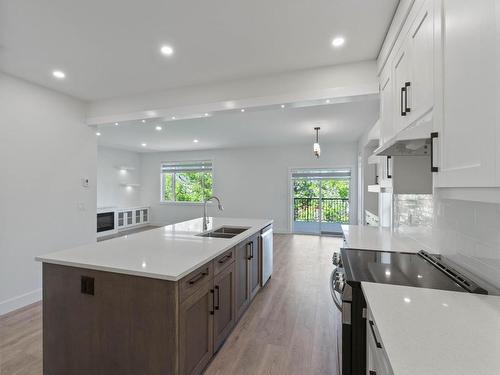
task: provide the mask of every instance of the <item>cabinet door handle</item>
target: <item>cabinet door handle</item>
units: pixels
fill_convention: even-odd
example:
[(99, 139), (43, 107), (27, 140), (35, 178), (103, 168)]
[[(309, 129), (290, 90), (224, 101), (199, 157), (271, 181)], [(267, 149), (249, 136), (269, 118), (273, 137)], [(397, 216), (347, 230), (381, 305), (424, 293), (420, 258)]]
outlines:
[(375, 343), (377, 347), (378, 348), (382, 348), (382, 346), (378, 339), (377, 339), (374, 328), (374, 322), (371, 320), (369, 320), (369, 323), (370, 327)]
[(229, 254), (225, 256), (218, 261), (219, 264), (223, 264), (225, 263), (232, 258), (232, 254)]
[[(215, 289), (217, 293), (216, 292), (217, 296), (217, 300), (216, 298), (217, 303), (216, 305), (214, 301), (214, 310), (219, 310), (220, 306), (220, 290), (219, 286), (215, 286)], [(215, 301), (215, 297), (214, 295), (214, 299)]]
[(408, 105), (408, 96), (410, 92), (411, 82), (405, 82), (405, 109), (404, 107), (405, 114), (411, 112), (411, 109)]
[(391, 179), (392, 178), (392, 174), (389, 173), (390, 168), (390, 164), (391, 156), (387, 156), (386, 159), (386, 174), (388, 179)]
[(215, 298), (214, 289), (210, 289), (210, 293), (212, 294), (212, 307), (209, 312), (211, 314), (209, 315), (214, 315)]
[(204, 277), (208, 275), (208, 270), (207, 270), (200, 273), (187, 282), (191, 285), (195, 284), (196, 283), (200, 280), (204, 278)]
[(406, 88), (405, 87), (401, 87), (400, 98), (400, 102), (401, 116), (406, 116), (406, 113), (404, 109), (404, 96), (406, 92)]
[(431, 172), (438, 172), (439, 170), (438, 166), (434, 166), (434, 140), (438, 138), (438, 132), (432, 132), (431, 135), (430, 155), (431, 161)]
[(253, 245), (252, 247), (253, 243), (252, 242), (248, 242), (250, 243), (247, 243), (247, 259), (250, 260), (253, 258)]

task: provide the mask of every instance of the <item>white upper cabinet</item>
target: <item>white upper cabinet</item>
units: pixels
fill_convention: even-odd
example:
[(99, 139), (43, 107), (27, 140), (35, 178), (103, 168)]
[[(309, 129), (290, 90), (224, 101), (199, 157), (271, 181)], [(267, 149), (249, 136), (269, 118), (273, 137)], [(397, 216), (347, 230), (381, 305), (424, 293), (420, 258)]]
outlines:
[(391, 73), (391, 69), (387, 69), (381, 74), (380, 89), (380, 117), (379, 121), (380, 127), (380, 135), (381, 143), (386, 143), (389, 139), (395, 135), (395, 132), (393, 123), (394, 117), (393, 110), (393, 85)]
[(440, 82), (436, 86), (436, 113), (434, 127), (438, 133), (436, 158), (439, 169), (435, 179), (435, 187), (485, 187), (500, 186), (500, 118), (499, 114), (500, 98), (500, 40), (499, 36), (500, 22), (500, 0), (483, 0), (479, 1), (461, 0), (442, 0), (441, 14), (438, 20), (442, 35), (439, 41), (439, 55), (436, 60), (436, 73), (440, 75)]
[(413, 23), (408, 37), (411, 48), (411, 69), (410, 86), (406, 88), (408, 100), (410, 122), (419, 119), (433, 108), (434, 100), (433, 96), (434, 90), (434, 22), (433, 13), (434, 0), (427, 0), (422, 7)]
[(404, 129), (409, 123), (411, 112), (411, 100), (409, 96), (411, 85), (411, 51), (409, 43), (404, 43), (399, 51), (395, 56), (393, 63), (393, 76), (395, 88), (394, 89), (395, 94), (394, 97), (394, 128), (396, 133)]
[(404, 129), (418, 120), (433, 108), (434, 76), (434, 43), (433, 0), (429, 0), (422, 2), (415, 2), (415, 6), (418, 11), (410, 15), (409, 28), (402, 28), (406, 32), (402, 37), (402, 42), (398, 51), (394, 56), (393, 63), (393, 73), (395, 85), (395, 103), (397, 111), (395, 111), (395, 127), (396, 133)]

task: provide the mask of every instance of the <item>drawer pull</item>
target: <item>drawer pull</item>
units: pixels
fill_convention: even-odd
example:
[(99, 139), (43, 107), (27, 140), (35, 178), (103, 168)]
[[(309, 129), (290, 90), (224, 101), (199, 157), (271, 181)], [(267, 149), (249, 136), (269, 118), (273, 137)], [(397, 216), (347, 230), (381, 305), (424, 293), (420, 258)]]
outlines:
[(371, 319), (369, 322), (370, 327), (375, 343), (377, 347), (378, 348), (382, 348), (382, 346), (379, 340), (377, 339), (374, 328), (374, 323)]
[(219, 310), (220, 308), (220, 289), (218, 285), (214, 287), (216, 288), (215, 289), (217, 293), (217, 304), (214, 303), (214, 310)]
[(227, 262), (228, 260), (232, 259), (232, 254), (232, 253), (225, 256), (218, 261), (219, 264), (223, 264)]
[(204, 278), (204, 277), (208, 275), (208, 269), (205, 271), (200, 273), (196, 276), (191, 279), (188, 283), (191, 285), (195, 284), (196, 283), (200, 280)]

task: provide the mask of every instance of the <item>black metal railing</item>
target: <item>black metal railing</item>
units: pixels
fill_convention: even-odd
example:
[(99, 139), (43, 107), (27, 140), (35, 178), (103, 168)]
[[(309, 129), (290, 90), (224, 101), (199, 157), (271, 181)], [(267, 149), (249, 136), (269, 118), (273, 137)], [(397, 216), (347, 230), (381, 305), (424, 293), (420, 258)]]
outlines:
[(320, 220), (323, 222), (338, 223), (349, 223), (349, 200), (342, 198), (321, 198), (321, 209), (320, 206), (320, 198), (294, 198), (294, 221), (309, 222), (316, 222)]

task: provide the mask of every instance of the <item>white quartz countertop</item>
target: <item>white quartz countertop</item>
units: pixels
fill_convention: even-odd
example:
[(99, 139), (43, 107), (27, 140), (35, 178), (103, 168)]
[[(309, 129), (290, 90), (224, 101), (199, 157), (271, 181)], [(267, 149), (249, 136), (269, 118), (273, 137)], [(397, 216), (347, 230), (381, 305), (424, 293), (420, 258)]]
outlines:
[(36, 260), (43, 262), (140, 276), (175, 281), (180, 279), (198, 267), (211, 260), (250, 236), (274, 222), (268, 219), (216, 218), (210, 218), (208, 227), (208, 231), (224, 226), (246, 227), (250, 228), (230, 239), (195, 236), (202, 232), (202, 218), (191, 220), (117, 238), (38, 256)]
[(362, 282), (362, 286), (367, 303), (371, 310), (384, 347), (395, 375), (413, 375), (417, 374), (436, 375), (487, 375), (500, 374), (500, 297), (384, 284), (366, 283)]
[[(386, 251), (409, 252), (417, 252), (421, 250), (425, 250), (430, 252), (437, 253), (436, 249), (430, 249), (426, 246), (412, 238), (403, 232), (393, 231), (389, 228), (369, 226), (351, 225), (342, 225), (343, 234), (348, 248)], [(423, 236), (427, 234), (423, 231), (418, 235)]]

